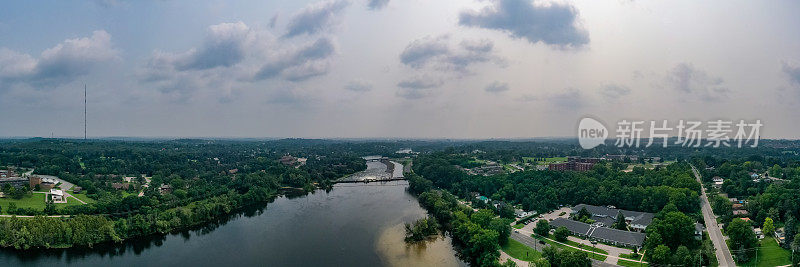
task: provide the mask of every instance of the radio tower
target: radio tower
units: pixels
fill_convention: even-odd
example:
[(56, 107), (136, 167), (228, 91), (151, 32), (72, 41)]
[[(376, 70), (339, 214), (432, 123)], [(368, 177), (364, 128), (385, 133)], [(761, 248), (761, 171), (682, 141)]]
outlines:
[(86, 85), (85, 83), (84, 94), (84, 140), (87, 140), (87, 94)]

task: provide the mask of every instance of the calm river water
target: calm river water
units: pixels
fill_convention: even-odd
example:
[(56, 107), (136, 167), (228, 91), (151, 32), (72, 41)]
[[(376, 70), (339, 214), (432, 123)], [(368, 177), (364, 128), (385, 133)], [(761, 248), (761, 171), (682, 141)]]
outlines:
[(416, 199), (405, 191), (408, 184), (404, 181), (382, 183), (337, 185), (329, 192), (319, 190), (312, 194), (294, 198), (280, 197), (262, 207), (255, 207), (203, 228), (170, 235), (131, 240), (115, 245), (97, 246), (93, 249), (76, 249), (41, 251), (19, 251), (4, 249), (0, 250), (0, 266), (34, 265), (41, 266), (77, 265), (84, 266), (336, 266), (466, 266), (464, 262), (456, 257), (449, 238), (442, 237), (421, 245), (406, 245), (403, 240), (404, 234), (403, 224), (424, 217), (426, 212), (420, 208)]

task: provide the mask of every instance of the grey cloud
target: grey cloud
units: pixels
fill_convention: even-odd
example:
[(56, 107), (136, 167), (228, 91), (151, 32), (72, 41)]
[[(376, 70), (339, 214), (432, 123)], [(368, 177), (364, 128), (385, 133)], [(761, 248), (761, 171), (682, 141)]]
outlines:
[(509, 87), (507, 83), (503, 83), (498, 81), (495, 81), (483, 89), (486, 91), (492, 93), (499, 93), (504, 92), (509, 90)]
[(582, 107), (585, 105), (585, 101), (582, 92), (574, 88), (568, 88), (561, 92), (551, 95), (547, 97), (548, 102), (549, 102), (556, 106), (571, 109), (577, 109)]
[(276, 14), (272, 16), (269, 22), (269, 27), (274, 29), (277, 23), (278, 17), (279, 19), (279, 15), (277, 12)]
[(358, 79), (360, 80), (356, 80), (350, 81), (346, 86), (345, 84), (345, 89), (350, 91), (357, 92), (365, 92), (370, 91), (373, 89), (373, 85), (370, 83), (366, 81), (362, 80)]
[(439, 78), (425, 75), (427, 76), (420, 76), (409, 79), (404, 80), (398, 83), (400, 90), (397, 91), (397, 96), (409, 99), (417, 99), (422, 98), (428, 96), (432, 93), (432, 89), (442, 86), (445, 82)]
[(89, 73), (93, 67), (99, 63), (118, 58), (118, 51), (113, 48), (110, 41), (111, 37), (106, 31), (94, 31), (91, 37), (68, 39), (57, 45), (42, 52), (38, 59), (34, 58), (29, 55), (16, 52), (6, 48), (0, 48), (0, 87), (4, 87), (13, 83), (25, 83), (37, 88), (55, 86), (72, 81), (78, 77)]
[(256, 74), (255, 79), (267, 79), (276, 77), (281, 75), (288, 80), (293, 81), (302, 81), (314, 77), (327, 74), (329, 70), (329, 64), (326, 60), (336, 52), (335, 46), (329, 38), (320, 38), (315, 42), (292, 53), (287, 54), (273, 60), (264, 65)]
[(494, 0), (491, 6), (486, 7), (479, 11), (463, 11), (459, 17), (459, 24), (463, 26), (484, 28), (503, 31), (516, 38), (523, 38), (532, 43), (542, 42), (546, 44), (564, 48), (569, 47), (580, 47), (589, 43), (589, 33), (578, 25), (578, 11), (572, 6), (568, 4), (551, 3), (547, 4), (536, 4), (528, 0)]
[(784, 73), (788, 76), (790, 83), (791, 83), (796, 86), (800, 86), (800, 66), (794, 65), (784, 62), (782, 66), (782, 69)]
[(179, 70), (200, 70), (218, 67), (230, 67), (242, 61), (245, 56), (245, 43), (251, 31), (247, 25), (240, 21), (236, 23), (224, 23), (210, 26), (208, 35), (204, 44), (199, 50), (193, 50), (183, 58), (176, 62), (176, 68)]
[(368, 8), (372, 10), (378, 10), (382, 9), (388, 5), (389, 1), (390, 0), (368, 0)]
[(420, 69), (429, 66), (437, 70), (452, 71), (463, 73), (468, 73), (467, 67), (473, 64), (491, 61), (501, 62), (502, 59), (494, 55), (493, 44), (489, 39), (471, 40), (463, 40), (456, 49), (449, 44), (450, 38), (446, 35), (435, 37), (427, 37), (412, 41), (403, 51), (400, 56), (400, 59), (403, 64), (416, 69)]
[(314, 34), (325, 30), (333, 24), (337, 18), (337, 15), (351, 3), (345, 0), (337, 0), (333, 1), (323, 2), (311, 5), (305, 8), (292, 16), (287, 26), (287, 32), (283, 37), (292, 37), (304, 34)]
[(631, 93), (631, 89), (627, 87), (622, 85), (610, 84), (611, 85), (606, 85), (601, 88), (600, 90), (600, 94), (608, 100), (612, 100), (620, 98), (628, 95)]
[(704, 71), (696, 69), (694, 66), (686, 63), (680, 63), (668, 72), (666, 79), (667, 86), (679, 92), (704, 101), (714, 101), (726, 98), (730, 90), (724, 86), (724, 80), (718, 77), (711, 76)]

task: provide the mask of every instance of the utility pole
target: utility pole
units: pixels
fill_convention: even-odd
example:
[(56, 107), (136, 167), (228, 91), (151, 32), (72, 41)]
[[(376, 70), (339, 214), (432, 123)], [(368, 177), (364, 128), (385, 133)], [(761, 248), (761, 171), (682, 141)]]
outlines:
[(87, 140), (87, 88), (85, 83), (84, 94), (84, 140)]

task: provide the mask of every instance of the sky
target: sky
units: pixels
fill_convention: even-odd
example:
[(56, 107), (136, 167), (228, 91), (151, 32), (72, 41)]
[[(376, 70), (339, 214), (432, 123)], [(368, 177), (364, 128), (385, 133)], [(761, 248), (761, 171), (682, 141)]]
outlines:
[(149, 137), (444, 138), (515, 138), (575, 136), (578, 121), (585, 116), (601, 119), (611, 129), (619, 120), (732, 120), (762, 121), (761, 137), (800, 139), (800, 2), (791, 0), (763, 1), (703, 1), (579, 0), (575, 1), (485, 0), (184, 1), (170, 0), (147, 1), (101, 0), (93, 1), (11, 1), (0, 8), (0, 137), (78, 137), (83, 135), (84, 84), (87, 88), (87, 130), (90, 137), (128, 136)]

